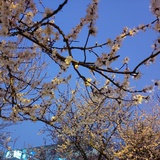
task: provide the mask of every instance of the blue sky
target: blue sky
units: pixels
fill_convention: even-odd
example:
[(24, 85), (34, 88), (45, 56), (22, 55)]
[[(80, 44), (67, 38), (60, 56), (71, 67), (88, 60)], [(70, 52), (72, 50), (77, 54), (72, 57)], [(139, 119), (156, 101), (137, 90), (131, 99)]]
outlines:
[[(95, 44), (95, 42), (101, 43), (105, 42), (109, 38), (114, 39), (117, 35), (121, 33), (124, 27), (133, 28), (141, 24), (146, 24), (151, 22), (156, 19), (149, 10), (149, 0), (136, 0), (132, 1), (126, 0), (114, 0), (110, 1), (104, 0), (100, 0), (99, 9), (99, 18), (97, 22), (98, 30), (98, 34), (95, 38), (91, 38), (91, 41), (88, 43), (91, 45)], [(152, 50), (151, 46), (158, 35), (154, 30), (151, 29), (146, 32), (141, 32), (135, 37), (130, 37), (126, 38), (123, 44), (121, 50), (117, 53), (121, 55), (120, 58), (121, 62), (125, 56), (130, 56), (130, 67), (132, 68), (137, 62), (142, 60), (146, 56), (151, 54)], [(36, 146), (44, 145), (44, 141), (43, 138), (47, 135), (37, 135), (38, 131), (44, 127), (43, 123), (38, 123), (24, 122), (24, 123), (11, 126), (8, 130), (12, 132), (13, 139), (18, 138), (13, 148), (23, 148), (24, 146), (28, 147), (28, 144), (35, 147)], [(86, 7), (90, 0), (81, 1), (75, 0), (69, 0), (69, 3), (65, 7), (55, 18), (55, 23), (62, 27), (65, 33), (70, 32), (71, 28), (78, 23), (80, 18), (84, 16), (85, 14)], [(150, 82), (154, 79), (159, 79), (160, 71), (158, 68), (160, 67), (160, 63), (157, 63), (147, 67), (141, 67), (143, 76), (140, 81), (132, 81), (133, 85), (139, 88), (143, 85), (143, 86)], [(44, 6), (54, 8), (60, 3), (64, 1), (58, 0), (53, 1), (43, 0)], [(84, 37), (86, 37), (86, 32), (87, 31), (83, 30), (79, 37), (80, 43), (78, 44), (84, 44)], [(48, 61), (50, 64), (48, 71), (52, 77), (51, 69), (53, 65), (49, 58)], [(156, 63), (160, 61), (159, 56), (156, 61)], [(51, 144), (48, 140), (46, 144)], [(60, 42), (57, 44), (62, 45), (62, 43)], [(75, 74), (74, 77), (78, 77)]]

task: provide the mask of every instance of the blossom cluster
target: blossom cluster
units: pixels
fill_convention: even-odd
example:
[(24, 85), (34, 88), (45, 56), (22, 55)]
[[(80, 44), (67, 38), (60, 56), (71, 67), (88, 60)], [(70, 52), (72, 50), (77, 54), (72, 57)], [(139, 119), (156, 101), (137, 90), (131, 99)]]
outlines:
[(78, 35), (84, 26), (84, 25), (88, 24), (89, 32), (89, 34), (93, 35), (94, 37), (97, 33), (97, 28), (95, 26), (96, 19), (98, 18), (97, 9), (98, 11), (98, 2), (100, 1), (96, 0), (92, 0), (92, 2), (87, 8), (86, 12), (86, 16), (83, 18), (81, 18), (80, 22), (76, 27), (72, 29), (71, 33), (66, 36), (67, 39), (72, 38), (73, 40), (77, 39)]
[(151, 10), (155, 16), (160, 17), (160, 0), (151, 0), (151, 7), (150, 5)]
[(160, 0), (151, 0), (151, 3), (150, 8), (152, 12), (158, 19), (158, 20), (155, 25), (154, 28), (156, 31), (160, 32)]

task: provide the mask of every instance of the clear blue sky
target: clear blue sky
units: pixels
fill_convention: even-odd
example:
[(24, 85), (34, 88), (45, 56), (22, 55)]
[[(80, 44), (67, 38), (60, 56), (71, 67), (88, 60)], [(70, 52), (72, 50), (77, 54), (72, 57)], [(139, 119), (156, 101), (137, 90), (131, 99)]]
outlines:
[[(91, 40), (90, 44), (94, 44), (96, 42), (101, 43), (105, 42), (109, 38), (114, 38), (122, 32), (123, 27), (128, 26), (126, 27), (133, 28), (141, 24), (145, 24), (149, 23), (156, 18), (150, 13), (149, 8), (149, 0), (131, 0), (133, 1), (125, 0), (113, 0), (109, 1), (105, 0), (100, 0), (99, 11), (99, 18), (97, 22), (98, 29), (98, 33), (97, 37)], [(152, 50), (151, 46), (157, 36), (156, 32), (152, 30), (148, 30), (147, 32), (141, 32), (134, 38), (130, 37), (125, 40), (119, 54), (122, 55), (122, 59), (126, 56), (130, 56), (130, 67), (132, 68), (134, 64), (136, 64), (138, 60), (142, 60), (145, 56), (150, 54)], [(43, 138), (47, 135), (37, 135), (37, 132), (45, 126), (41, 123), (37, 123), (25, 122), (24, 123), (11, 126), (8, 130), (12, 132), (13, 139), (17, 138), (14, 148), (23, 148), (24, 146), (28, 146), (29, 143), (32, 146), (39, 146), (44, 144)], [(80, 18), (84, 16), (85, 14), (86, 7), (90, 0), (84, 0), (80, 1), (76, 0), (69, 0), (69, 3), (65, 7), (55, 18), (55, 23), (59, 24), (63, 29), (66, 33), (70, 31), (72, 27), (78, 23)], [(142, 66), (142, 72), (144, 76), (140, 81), (133, 82), (135, 86), (140, 87), (145, 84), (150, 83), (152, 79), (159, 79), (160, 71), (158, 68), (160, 68), (160, 58), (158, 57), (156, 63), (146, 68)], [(60, 2), (64, 2), (61, 0), (57, 0), (53, 1), (43, 0), (45, 6), (54, 7)], [(86, 33), (82, 32), (79, 39), (84, 45), (84, 37), (86, 37)], [(46, 144), (51, 144), (48, 140)], [(51, 74), (50, 69), (49, 69), (49, 73)], [(51, 66), (48, 68), (53, 68)]]

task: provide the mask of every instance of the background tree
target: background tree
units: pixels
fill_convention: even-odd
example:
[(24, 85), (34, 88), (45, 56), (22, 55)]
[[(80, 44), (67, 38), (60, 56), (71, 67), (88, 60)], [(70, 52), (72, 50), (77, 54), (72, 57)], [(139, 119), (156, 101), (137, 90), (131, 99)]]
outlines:
[(121, 149), (116, 153), (114, 154), (120, 159), (156, 159), (158, 160), (160, 157), (159, 149), (160, 143), (159, 144), (160, 139), (159, 138), (160, 134), (159, 125), (160, 127), (159, 120), (159, 110), (157, 113), (153, 113), (149, 115), (145, 114), (146, 113), (141, 113), (141, 115), (135, 114), (137, 115), (133, 115), (134, 117), (128, 124), (124, 126), (120, 126), (119, 130), (122, 141)]
[[(93, 95), (92, 99), (95, 98), (97, 103), (92, 103), (91, 98), (83, 95), (79, 96), (77, 95), (69, 100), (66, 98), (69, 96), (63, 94), (59, 100), (65, 102), (64, 106), (57, 106), (58, 109), (54, 111), (52, 119), (52, 126), (48, 127), (45, 129), (49, 134), (54, 142), (57, 142), (59, 143), (57, 150), (57, 152), (62, 154), (64, 157), (64, 153), (68, 153), (67, 156), (70, 159), (74, 158), (79, 159), (91, 159), (92, 156), (97, 159), (158, 159), (160, 155), (159, 154), (159, 134), (160, 136), (159, 127), (159, 105), (153, 105), (149, 107), (150, 104), (146, 104), (147, 108), (151, 110), (150, 113), (146, 113), (143, 111), (135, 108), (134, 104), (129, 101), (122, 104), (112, 101), (108, 102), (108, 99), (103, 100)], [(60, 139), (61, 143), (57, 141)], [(82, 98), (75, 98), (80, 97)]]
[(12, 123), (2, 121), (0, 124), (0, 132), (1, 130), (0, 135), (0, 151), (4, 150), (6, 147), (8, 150), (9, 145), (7, 144), (11, 142), (11, 136), (10, 138), (11, 134), (11, 133), (7, 131), (6, 132), (7, 127), (8, 127), (13, 124), (10, 124)]

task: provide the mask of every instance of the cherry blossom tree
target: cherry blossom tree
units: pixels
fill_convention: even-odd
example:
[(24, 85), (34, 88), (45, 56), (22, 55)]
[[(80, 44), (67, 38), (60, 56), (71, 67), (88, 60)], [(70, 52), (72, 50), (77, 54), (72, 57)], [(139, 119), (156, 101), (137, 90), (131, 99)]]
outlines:
[[(152, 45), (153, 51), (147, 55), (143, 60), (137, 60), (137, 64), (130, 70), (130, 57), (123, 57), (123, 62), (120, 61), (119, 51), (126, 38), (134, 37), (139, 33), (152, 29), (156, 32), (160, 32), (160, 0), (151, 0), (150, 10), (155, 16), (154, 20), (145, 24), (141, 24), (131, 29), (127, 27), (123, 28), (121, 33), (113, 39), (107, 37), (102, 43), (90, 43), (91, 38), (96, 41), (97, 29), (96, 22), (98, 19), (98, 12), (99, 0), (91, 0), (89, 4), (86, 8), (86, 14), (79, 20), (78, 24), (71, 29), (71, 31), (66, 33), (65, 28), (56, 23), (56, 18), (67, 6), (69, 1), (65, 0), (53, 9), (45, 6), (45, 2), (41, 1), (27, 0), (23, 1), (19, 0), (1, 0), (0, 5), (0, 34), (1, 38), (0, 45), (0, 116), (3, 120), (16, 122), (25, 120), (40, 121), (48, 125), (56, 141), (61, 140), (63, 143), (56, 149), (60, 152), (68, 151), (70, 159), (76, 156), (80, 159), (86, 159), (90, 156), (100, 159), (129, 158), (135, 155), (135, 151), (131, 143), (139, 140), (139, 136), (136, 140), (135, 134), (140, 134), (140, 137), (150, 137), (152, 133), (159, 132), (155, 129), (157, 124), (147, 123), (148, 117), (144, 120), (139, 117), (133, 115), (133, 107), (141, 104), (150, 99), (150, 92), (153, 92), (155, 87), (160, 88), (160, 80), (156, 80), (151, 84), (144, 86), (140, 89), (135, 87), (130, 83), (131, 78), (140, 79), (142, 75), (140, 66), (145, 65), (151, 65), (160, 54), (160, 40), (158, 36)], [(48, 57), (56, 69), (54, 73), (48, 79)], [(86, 36), (81, 43), (79, 39), (80, 34), (85, 30)], [(73, 72), (77, 78), (73, 87), (72, 85), (73, 79), (72, 78)], [(151, 158), (155, 156), (148, 149), (147, 154)], [(153, 148), (157, 146), (157, 134)], [(146, 126), (150, 126), (151, 133), (148, 131)], [(150, 141), (145, 141), (143, 145), (147, 145)], [(133, 116), (138, 118), (136, 125), (136, 120)], [(118, 66), (113, 68), (113, 64)], [(147, 134), (142, 134), (147, 130)], [(141, 148), (145, 151), (145, 146)], [(76, 52), (81, 55), (77, 56)], [(118, 76), (122, 77), (121, 80)], [(124, 154), (127, 154), (125, 158)]]
[[(159, 1), (152, 1), (151, 10), (157, 16), (155, 20), (145, 25), (141, 25), (132, 29), (124, 28), (121, 34), (117, 36), (114, 40), (109, 39), (105, 42), (101, 44), (95, 44), (91, 46), (88, 46), (89, 38), (97, 35), (96, 25), (96, 21), (98, 17), (98, 0), (93, 0), (88, 6), (86, 10), (86, 14), (80, 21), (78, 25), (74, 27), (70, 33), (64, 33), (60, 26), (59, 26), (54, 22), (54, 18), (63, 8), (67, 6), (68, 1), (66, 0), (55, 9), (46, 8), (40, 0), (39, 3), (44, 7), (44, 11), (42, 12), (36, 7), (36, 3), (33, 1), (23, 1), (13, 0), (9, 1), (2, 1), (0, 5), (1, 9), (0, 18), (1, 31), (0, 32), (1, 37), (4, 37), (0, 44), (1, 54), (1, 102), (1, 118), (20, 120), (20, 117), (23, 117), (24, 113), (30, 115), (28, 109), (32, 110), (44, 109), (44, 106), (53, 98), (55, 88), (60, 84), (69, 80), (70, 75), (62, 80), (58, 77), (69, 69), (70, 64), (79, 78), (84, 81), (86, 88), (96, 94), (105, 94), (106, 98), (115, 99), (120, 102), (124, 100), (121, 94), (130, 93), (130, 99), (136, 102), (137, 104), (142, 102), (146, 97), (138, 93), (145, 93), (150, 90), (152, 90), (152, 86), (147, 87), (140, 90), (134, 89), (130, 85), (129, 80), (132, 75), (135, 78), (140, 78), (141, 74), (139, 67), (144, 64), (152, 63), (159, 54), (159, 41), (158, 37), (153, 46), (153, 52), (142, 61), (137, 64), (133, 70), (129, 70), (128, 57), (124, 58), (122, 66), (116, 69), (112, 68), (112, 64), (114, 61), (118, 61), (119, 56), (117, 53), (126, 37), (135, 36), (139, 32), (151, 27), (158, 31), (159, 21), (159, 7)], [(42, 72), (43, 68), (43, 63), (41, 60), (44, 54), (48, 55), (52, 61), (59, 65), (60, 70), (51, 82), (44, 83), (45, 73)], [(76, 46), (74, 42), (78, 39), (79, 32), (86, 26), (89, 28), (87, 30), (88, 34), (84, 46)], [(103, 48), (108, 46), (111, 52), (107, 53), (103, 52), (100, 54), (95, 51), (96, 48)], [(77, 60), (73, 50), (80, 50), (82, 53), (81, 59)], [(103, 86), (98, 85), (99, 82), (95, 79), (100, 76), (104, 78)], [(83, 75), (83, 70), (79, 69), (81, 67), (91, 72), (90, 76)], [(124, 81), (120, 82), (118, 78), (114, 77), (118, 74), (124, 76)], [(94, 61), (89, 61), (88, 52), (94, 57)], [(61, 45), (57, 46), (56, 42), (62, 41)], [(39, 16), (43, 17), (38, 21), (34, 19), (39, 19)], [(64, 52), (69, 55), (63, 56), (63, 51)], [(159, 80), (155, 84), (159, 85)], [(114, 93), (110, 90), (114, 88)], [(50, 100), (45, 100), (47, 96)], [(36, 119), (33, 115), (31, 119)], [(27, 40), (28, 45), (24, 44)], [(137, 96), (133, 94), (137, 92)]]

